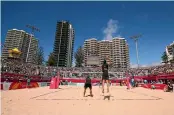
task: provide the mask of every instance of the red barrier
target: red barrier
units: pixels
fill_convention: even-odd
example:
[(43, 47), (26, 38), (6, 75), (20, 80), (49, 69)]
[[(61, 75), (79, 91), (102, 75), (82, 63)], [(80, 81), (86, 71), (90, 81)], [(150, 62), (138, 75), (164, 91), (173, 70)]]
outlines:
[(61, 74), (57, 73), (57, 77), (56, 88), (59, 88), (60, 80), (60, 75)]
[[(155, 87), (155, 89), (165, 90), (164, 89), (166, 85), (167, 84), (153, 84)], [(147, 84), (143, 84), (142, 87), (151, 89), (152, 84)]]
[(56, 86), (57, 80), (57, 78), (56, 77), (52, 77), (50, 85), (50, 89), (56, 89), (57, 85)]
[(1, 90), (3, 90), (3, 84), (1, 84)]

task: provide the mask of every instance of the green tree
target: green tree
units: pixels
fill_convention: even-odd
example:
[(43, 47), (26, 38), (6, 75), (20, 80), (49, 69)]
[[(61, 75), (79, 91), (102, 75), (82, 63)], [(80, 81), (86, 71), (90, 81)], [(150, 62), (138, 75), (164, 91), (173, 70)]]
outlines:
[(84, 57), (83, 50), (82, 46), (80, 46), (74, 54), (75, 62), (75, 66), (78, 67), (82, 67)]
[(37, 51), (37, 65), (43, 65), (44, 61), (44, 51), (42, 46), (40, 46)]
[(50, 53), (48, 60), (46, 64), (48, 66), (56, 66), (56, 63), (55, 58), (53, 53)]
[(161, 57), (161, 58), (163, 62), (164, 63), (168, 63), (168, 57), (166, 53), (167, 52), (163, 52), (163, 53)]

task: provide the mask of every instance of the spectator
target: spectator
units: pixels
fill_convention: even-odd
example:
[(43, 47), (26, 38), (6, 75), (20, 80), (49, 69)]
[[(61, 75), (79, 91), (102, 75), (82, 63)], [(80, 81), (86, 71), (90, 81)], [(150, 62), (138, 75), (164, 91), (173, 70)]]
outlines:
[(168, 82), (167, 87), (168, 87), (167, 92), (173, 92), (173, 86), (171, 82)]
[[(2, 65), (1, 68), (2, 73), (16, 73), (29, 76), (41, 76), (41, 79), (49, 79), (53, 76), (56, 76), (58, 71), (59, 72), (61, 77), (70, 78), (74, 77), (79, 78), (85, 78), (85, 76), (90, 76), (93, 78), (101, 78), (102, 74), (101, 68), (97, 67), (83, 67), (79, 68), (75, 67), (60, 67), (42, 66), (40, 64), (40, 66), (28, 63), (24, 63), (18, 60), (13, 59), (9, 59), (5, 60), (2, 60), (1, 65)], [(109, 67), (108, 69), (110, 78), (132, 76), (136, 76), (134, 77), (141, 76), (150, 76), (167, 74), (174, 73), (174, 64), (165, 64), (163, 65), (153, 66), (149, 67), (131, 68), (126, 69), (116, 68)], [(33, 79), (32, 77), (31, 79)]]

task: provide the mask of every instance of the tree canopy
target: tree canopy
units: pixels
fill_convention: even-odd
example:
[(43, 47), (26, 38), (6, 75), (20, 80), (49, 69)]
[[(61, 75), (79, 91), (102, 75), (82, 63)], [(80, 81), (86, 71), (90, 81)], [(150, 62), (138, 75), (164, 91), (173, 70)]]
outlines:
[(78, 67), (82, 67), (84, 56), (83, 49), (81, 45), (74, 54), (75, 62), (75, 66)]

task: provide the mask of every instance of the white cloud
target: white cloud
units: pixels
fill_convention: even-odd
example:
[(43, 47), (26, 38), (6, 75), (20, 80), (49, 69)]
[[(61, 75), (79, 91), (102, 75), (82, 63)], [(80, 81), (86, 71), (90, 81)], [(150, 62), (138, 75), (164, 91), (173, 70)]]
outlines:
[(130, 67), (133, 68), (137, 68), (138, 67), (137, 64), (132, 64), (131, 62)]
[(162, 65), (162, 63), (160, 62), (155, 62), (153, 63), (149, 66), (153, 66)]
[[(131, 68), (137, 68), (138, 66), (137, 64), (131, 64)], [(149, 67), (149, 65), (144, 65), (146, 64), (142, 65), (139, 65), (140, 68), (141, 67)]]
[(118, 21), (116, 20), (110, 19), (107, 24), (107, 26), (104, 30), (103, 32), (105, 36), (104, 37), (105, 40), (112, 40), (113, 36), (114, 33), (115, 35), (118, 31), (119, 26), (118, 25)]
[(140, 67), (148, 67), (148, 65), (140, 65)]
[[(162, 65), (162, 63), (160, 62), (153, 62), (155, 63), (147, 64), (139, 65), (139, 67), (148, 67), (153, 66)], [(137, 64), (132, 64), (131, 62), (130, 67), (133, 68), (137, 68), (138, 67)]]

